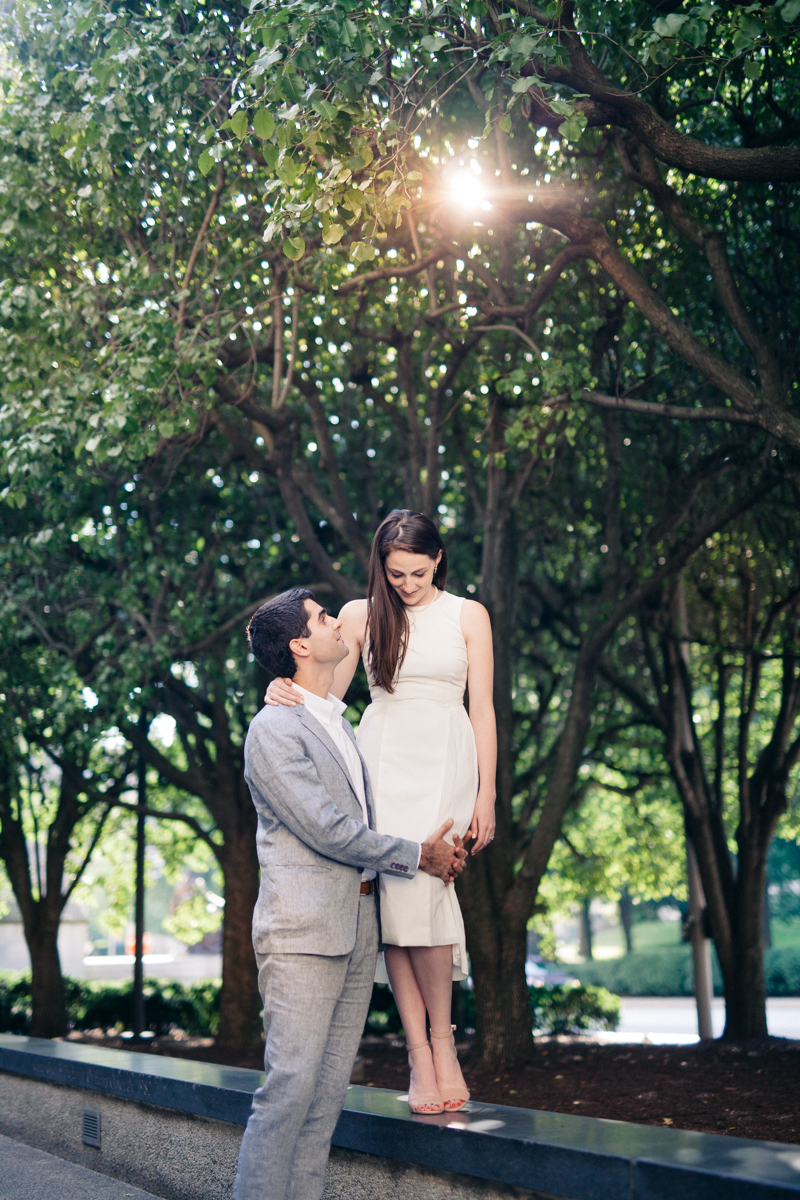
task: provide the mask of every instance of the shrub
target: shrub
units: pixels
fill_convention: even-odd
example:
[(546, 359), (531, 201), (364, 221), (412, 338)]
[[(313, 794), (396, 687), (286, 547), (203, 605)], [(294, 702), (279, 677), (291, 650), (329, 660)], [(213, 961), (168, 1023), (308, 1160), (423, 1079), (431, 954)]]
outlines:
[(605, 988), (586, 984), (572, 985), (530, 988), (534, 1029), (551, 1035), (574, 1034), (597, 1029), (615, 1030), (619, 1026), (620, 1014), (620, 999)]
[[(594, 961), (576, 965), (570, 965), (570, 969), (582, 982), (604, 987), (621, 996), (688, 996), (693, 994), (693, 978), (690, 946), (676, 947), (653, 953), (635, 953), (616, 959)], [(711, 957), (714, 970), (715, 992), (721, 995), (721, 979), (715, 955)]]
[[(583, 982), (604, 987), (622, 996), (693, 996), (693, 975), (690, 946), (684, 945), (649, 954), (635, 953), (620, 958), (595, 961), (576, 965), (570, 964), (569, 969)], [(765, 954), (765, 972), (768, 996), (800, 995), (800, 949), (768, 949)], [(717, 959), (712, 946), (712, 963), (715, 996), (723, 996), (722, 978)]]
[[(187, 986), (177, 981), (162, 981), (147, 979), (144, 983), (146, 1029), (163, 1036), (173, 1028), (179, 1028), (191, 1036), (212, 1036), (218, 1031), (220, 985), (214, 981), (205, 981)], [(132, 1005), (132, 982), (84, 981), (67, 978), (65, 984), (69, 1028), (83, 1031), (98, 1028), (121, 1031), (130, 1028)], [(30, 976), (2, 971), (0, 975), (0, 1029), (5, 1032), (26, 1034), (30, 1027), (31, 1007)]]
[(800, 995), (800, 949), (795, 948), (785, 949), (777, 949), (771, 948), (766, 951), (765, 958), (765, 971), (768, 996), (795, 996)]
[[(589, 985), (571, 986), (547, 988), (530, 987), (533, 1029), (552, 1034), (581, 1032), (592, 1029), (617, 1029), (620, 1017), (620, 1000), (604, 988)], [(402, 1025), (391, 991), (387, 986), (375, 984), (367, 1024), (367, 1031), (374, 1034), (398, 1034), (402, 1032)], [(475, 997), (472, 989), (462, 985), (454, 997), (453, 1018), (461, 1028), (475, 1026)]]
[(402, 1030), (402, 1023), (390, 987), (384, 984), (374, 984), (365, 1031), (374, 1034), (400, 1034)]
[(0, 1031), (17, 1034), (26, 1034), (29, 1028), (31, 1013), (31, 1003), (30, 980), (25, 976), (15, 972), (0, 972)]

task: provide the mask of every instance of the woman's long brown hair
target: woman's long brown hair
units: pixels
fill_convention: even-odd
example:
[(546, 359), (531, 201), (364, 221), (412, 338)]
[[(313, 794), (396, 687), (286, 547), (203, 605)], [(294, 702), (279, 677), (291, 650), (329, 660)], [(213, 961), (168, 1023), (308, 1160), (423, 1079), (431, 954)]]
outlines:
[(392, 694), (395, 689), (396, 676), (404, 660), (408, 642), (408, 616), (402, 599), (390, 585), (386, 576), (385, 561), (389, 553), (396, 550), (425, 555), (435, 561), (441, 550), (441, 558), (433, 577), (433, 585), (444, 590), (447, 576), (447, 552), (441, 536), (434, 522), (424, 514), (410, 510), (399, 509), (391, 512), (379, 526), (372, 543), (369, 571), (368, 594), (368, 658), (372, 682)]

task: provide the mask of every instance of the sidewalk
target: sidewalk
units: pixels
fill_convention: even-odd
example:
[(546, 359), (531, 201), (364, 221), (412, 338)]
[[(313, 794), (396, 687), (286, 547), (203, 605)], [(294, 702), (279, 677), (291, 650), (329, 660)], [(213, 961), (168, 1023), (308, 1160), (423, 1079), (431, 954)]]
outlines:
[(159, 1200), (150, 1194), (127, 1184), (0, 1135), (0, 1200)]
[[(653, 1044), (677, 1045), (692, 1044), (698, 1041), (695, 999), (687, 997), (623, 997), (621, 1007), (621, 1019), (619, 1029), (614, 1033), (597, 1033), (597, 1040), (613, 1043), (640, 1042), (646, 1041)], [(800, 1040), (800, 997), (783, 997), (767, 999), (767, 1016), (769, 1032), (771, 1036)], [(714, 1036), (718, 1038), (722, 1034), (725, 1018), (724, 999), (717, 997), (712, 1002), (712, 1020)]]

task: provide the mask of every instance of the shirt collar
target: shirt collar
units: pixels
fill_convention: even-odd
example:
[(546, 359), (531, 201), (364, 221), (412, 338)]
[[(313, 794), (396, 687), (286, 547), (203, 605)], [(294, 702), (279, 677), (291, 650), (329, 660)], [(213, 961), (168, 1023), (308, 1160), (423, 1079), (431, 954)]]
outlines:
[(329, 692), (325, 699), (301, 687), (295, 682), (293, 686), (302, 693), (307, 711), (324, 725), (329, 726), (339, 720), (346, 709), (347, 705)]

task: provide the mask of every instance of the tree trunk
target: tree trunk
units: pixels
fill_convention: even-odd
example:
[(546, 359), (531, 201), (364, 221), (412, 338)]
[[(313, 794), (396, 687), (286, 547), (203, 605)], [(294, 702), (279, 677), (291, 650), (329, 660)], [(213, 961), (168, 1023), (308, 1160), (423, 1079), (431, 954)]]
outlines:
[(217, 1041), (220, 1046), (235, 1048), (257, 1046), (262, 1039), (261, 1003), (257, 985), (257, 971), (252, 942), (252, 918), (258, 895), (259, 871), (256, 847), (256, 814), (251, 804), (250, 811), (242, 813), (241, 830), (235, 838), (228, 832), (220, 859), (225, 881), (225, 902), (222, 945), (222, 985), (220, 999), (220, 1019)]
[(468, 944), (475, 988), (476, 1028), (482, 1065), (495, 1069), (508, 1065), (519, 1066), (533, 1061), (532, 1019), (530, 999), (525, 973), (527, 942), (526, 924), (506, 922), (491, 900), (493, 873), (485, 852), (476, 859), (470, 861), (469, 870), (458, 884), (468, 935)]
[(769, 890), (769, 880), (768, 875), (765, 875), (765, 883), (763, 901), (763, 921), (762, 925), (763, 939), (763, 945), (765, 949), (771, 948), (772, 944), (771, 929), (771, 908)]
[(593, 954), (591, 912), (591, 899), (586, 897), (581, 902), (579, 914), (579, 954), (587, 961), (593, 960)]
[(627, 887), (622, 890), (619, 899), (619, 917), (625, 940), (626, 954), (633, 954), (632, 924), (633, 912), (633, 902)]
[[(487, 1066), (528, 1063), (533, 1059), (532, 1015), (525, 973), (529, 911), (509, 913), (505, 905), (514, 883), (514, 864), (517, 851), (512, 809), (515, 787), (512, 641), (517, 568), (515, 556), (514, 515), (505, 495), (505, 472), (493, 465), (490, 469), (484, 528), (480, 598), (491, 615), (495, 666), (494, 699), (498, 738), (496, 832), (494, 843), (470, 862), (457, 887), (462, 904), (476, 996), (476, 1029), (482, 1062)], [(496, 417), (492, 435), (495, 440), (502, 438), (502, 426)]]
[(766, 986), (763, 951), (763, 909), (766, 869), (765, 857), (756, 852), (740, 854), (736, 893), (732, 961), (723, 972), (726, 1004), (726, 1020), (723, 1039), (737, 1039), (764, 1038), (768, 1036), (766, 1012)]
[(57, 944), (60, 911), (55, 917), (37, 911), (32, 927), (25, 930), (31, 962), (32, 1017), (30, 1030), (31, 1036), (43, 1038), (63, 1037), (67, 1031), (67, 1020), (65, 992)]

